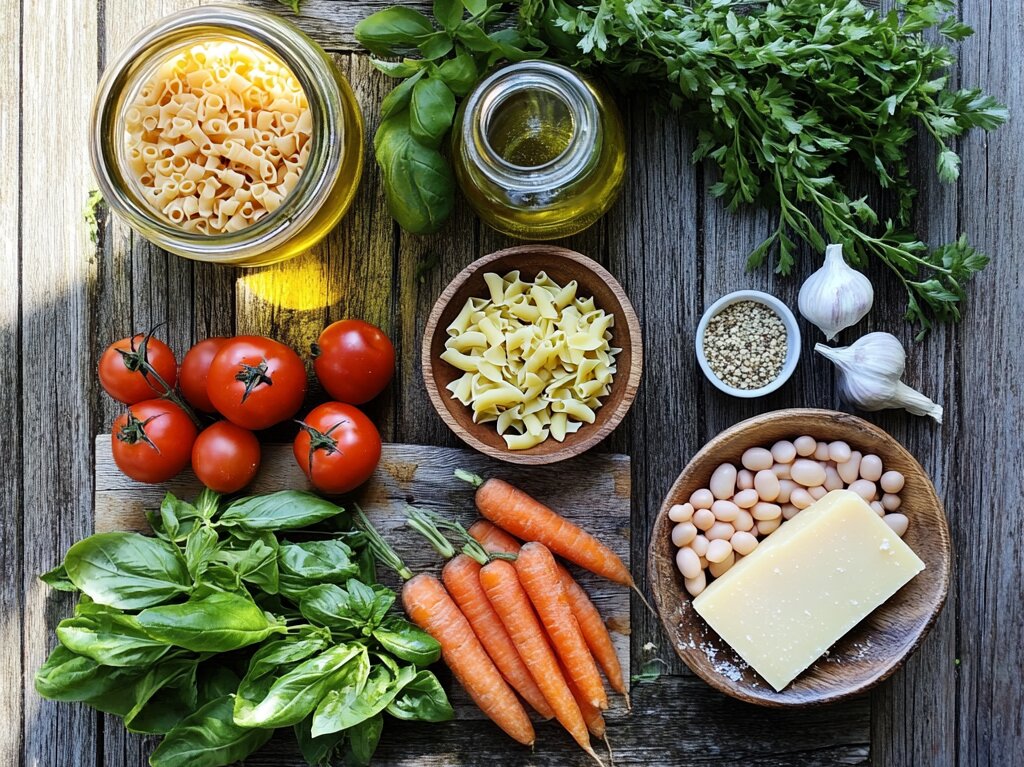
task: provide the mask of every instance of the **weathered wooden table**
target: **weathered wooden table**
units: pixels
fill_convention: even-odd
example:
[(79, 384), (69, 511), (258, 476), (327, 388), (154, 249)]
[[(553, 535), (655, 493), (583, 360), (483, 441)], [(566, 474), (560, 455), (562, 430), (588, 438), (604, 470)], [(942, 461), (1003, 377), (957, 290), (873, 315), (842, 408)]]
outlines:
[[(389, 330), (400, 354), (396, 381), (375, 414), (385, 439), (445, 446), (455, 442), (427, 402), (418, 367), (419, 338), (429, 306), (455, 272), (478, 255), (509, 244), (460, 208), (445, 232), (425, 239), (401, 235), (387, 214), (372, 158), (353, 211), (316, 253), (264, 270), (236, 270), (196, 264), (162, 253), (116, 221), (104, 220), (97, 248), (87, 237), (81, 211), (92, 182), (87, 162), (88, 112), (99, 70), (144, 25), (194, 0), (25, 0), (0, 7), (0, 158), (8, 180), (0, 185), (0, 503), (4, 512), (0, 548), (0, 765), (142, 766), (152, 744), (82, 706), (43, 702), (33, 691), (32, 676), (54, 642), (53, 628), (70, 604), (34, 577), (53, 566), (71, 542), (91, 532), (93, 434), (107, 429), (117, 409), (94, 382), (95, 359), (109, 341), (164, 321), (166, 338), (178, 351), (211, 334), (266, 333), (303, 348), (328, 321), (355, 315)], [(931, 242), (947, 241), (963, 230), (994, 262), (972, 286), (964, 321), (913, 344), (899, 288), (877, 269), (875, 310), (845, 341), (876, 328), (897, 333), (911, 349), (907, 378), (946, 406), (943, 427), (897, 413), (869, 416), (908, 446), (931, 473), (946, 503), (957, 553), (949, 602), (927, 641), (895, 677), (868, 696), (840, 705), (793, 712), (763, 710), (739, 704), (705, 687), (676, 660), (655, 621), (634, 601), (632, 636), (634, 664), (648, 652), (667, 661), (667, 674), (634, 690), (635, 714), (611, 730), (619, 765), (757, 764), (762, 765), (1024, 765), (1024, 600), (1020, 589), (1024, 495), (1021, 478), (1024, 309), (1024, 187), (1019, 176), (1024, 170), (1024, 85), (1019, 56), (1024, 43), (1024, 5), (1018, 0), (960, 0), (958, 14), (980, 33), (963, 44), (957, 76), (964, 84), (981, 86), (1011, 107), (1012, 122), (987, 138), (974, 132), (963, 143), (963, 179), (945, 188), (933, 180), (933, 148), (927, 141), (916, 151), (924, 191), (919, 201), (918, 230)], [(693, 452), (716, 432), (746, 416), (790, 405), (838, 407), (831, 367), (810, 352), (814, 336), (808, 332), (798, 373), (777, 394), (751, 403), (726, 398), (703, 381), (692, 354), (693, 331), (704, 306), (725, 292), (742, 287), (767, 289), (794, 304), (799, 278), (775, 281), (767, 269), (746, 275), (743, 258), (770, 227), (766, 214), (732, 215), (707, 196), (712, 174), (688, 161), (694, 137), (678, 119), (657, 117), (641, 102), (622, 103), (631, 141), (629, 181), (612, 214), (566, 244), (600, 260), (623, 282), (643, 322), (648, 362), (639, 398), (626, 421), (602, 447), (633, 456), (633, 562), (641, 583), (651, 521), (669, 484)], [(542, 729), (543, 744), (534, 755), (512, 747), (488, 724), (417, 727), (389, 723), (379, 755), (380, 764), (584, 764), (588, 762), (553, 725)], [(356, 49), (350, 30), (358, 19), (390, 2), (305, 0), (298, 23), (332, 52), (349, 75), (371, 127), (387, 83)], [(251, 764), (296, 765), (302, 761), (284, 739), (250, 760)], [(418, 279), (419, 265), (437, 259), (437, 266)], [(271, 0), (261, 4), (288, 13)]]

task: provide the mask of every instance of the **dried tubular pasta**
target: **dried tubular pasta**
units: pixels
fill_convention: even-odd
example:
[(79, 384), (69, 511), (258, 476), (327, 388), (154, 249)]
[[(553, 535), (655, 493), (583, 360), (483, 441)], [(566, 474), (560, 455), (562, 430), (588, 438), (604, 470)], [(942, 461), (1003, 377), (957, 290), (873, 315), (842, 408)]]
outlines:
[(211, 235), (242, 230), (278, 208), (297, 183), (306, 164), (313, 124), (305, 93), (287, 67), (273, 57), (245, 43), (224, 40), (203, 42), (181, 50), (162, 64), (126, 109), (124, 119), (127, 162), (143, 197), (169, 221), (185, 231)]
[(596, 307), (592, 297), (578, 298), (576, 281), (560, 286), (542, 271), (531, 281), (524, 281), (516, 270), (504, 276), (494, 273), (484, 274), (487, 298), (470, 298), (447, 329), (448, 338), (441, 359), (464, 373), (447, 387), (453, 398), (472, 409), (475, 423), (493, 422), (511, 450), (523, 450), (541, 443), (550, 437), (560, 442), (586, 423), (593, 423), (602, 398), (608, 396), (616, 370), (615, 357), (620, 350), (611, 346), (614, 316)]

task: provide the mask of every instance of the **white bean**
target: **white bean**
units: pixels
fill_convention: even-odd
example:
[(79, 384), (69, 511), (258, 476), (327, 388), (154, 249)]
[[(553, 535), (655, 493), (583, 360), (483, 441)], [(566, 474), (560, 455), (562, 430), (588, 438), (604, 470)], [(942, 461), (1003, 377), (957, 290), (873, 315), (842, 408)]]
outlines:
[(802, 510), (812, 505), (814, 501), (814, 499), (804, 487), (797, 487), (791, 492), (790, 503), (798, 509)]
[(754, 473), (746, 469), (742, 469), (737, 472), (737, 487), (740, 491), (753, 488)]
[(694, 507), (689, 503), (672, 505), (668, 513), (669, 519), (675, 522), (686, 522), (690, 520), (694, 512)]
[(761, 499), (757, 490), (751, 488), (742, 490), (736, 494), (732, 500), (735, 505), (742, 509), (746, 509), (751, 507)]
[(887, 492), (882, 496), (881, 503), (887, 512), (894, 512), (900, 508), (902, 501), (901, 497), (896, 494)]
[(798, 515), (801, 510), (791, 503), (782, 504), (782, 513), (783, 519), (787, 521)]
[(716, 499), (730, 499), (735, 493), (735, 486), (737, 475), (737, 468), (731, 464), (722, 463), (715, 471), (712, 475), (709, 484), (709, 488)]
[(828, 491), (826, 489), (823, 485), (818, 485), (818, 486), (807, 488), (808, 493), (815, 501), (819, 500), (826, 495)]
[(732, 523), (734, 527), (737, 531), (750, 531), (754, 526), (754, 520), (752, 514), (748, 511), (742, 509), (736, 521)]
[(688, 593), (692, 596), (696, 597), (705, 589), (707, 584), (706, 579), (706, 575), (702, 569), (701, 572), (694, 578), (688, 578), (684, 579), (684, 585)]
[(760, 498), (764, 501), (770, 502), (777, 499), (780, 489), (780, 480), (771, 470), (761, 470), (755, 476), (755, 488)]
[(775, 463), (787, 464), (791, 463), (797, 457), (797, 451), (794, 443), (784, 440), (776, 442), (772, 447), (771, 452)]
[(837, 464), (849, 460), (852, 454), (850, 446), (845, 441), (835, 441), (829, 444), (829, 459), (836, 462)]
[(674, 526), (671, 535), (673, 544), (678, 547), (682, 547), (691, 543), (697, 535), (697, 529), (692, 522), (682, 522)]
[(829, 447), (827, 442), (819, 441), (813, 454), (813, 458), (818, 461), (827, 461), (829, 458)]
[(781, 507), (775, 503), (760, 502), (754, 506), (751, 513), (754, 519), (760, 522), (765, 520), (778, 519), (781, 515)]
[(837, 470), (844, 483), (849, 484), (858, 479), (862, 454), (858, 451), (853, 451), (849, 460), (837, 465)]
[(772, 466), (772, 471), (780, 480), (785, 479), (791, 479), (791, 468), (792, 464), (787, 464), (777, 463)]
[(895, 494), (901, 491), (905, 483), (905, 478), (899, 471), (887, 471), (880, 477), (880, 484), (883, 490), (887, 493)]
[(782, 521), (781, 516), (779, 518), (768, 520), (764, 520), (757, 522), (757, 528), (759, 533), (765, 536), (769, 535), (777, 529), (781, 525)]
[(754, 550), (758, 544), (757, 538), (748, 532), (742, 531), (737, 531), (734, 535), (730, 542), (734, 550), (737, 554), (744, 555), (750, 554)]
[(871, 501), (869, 505), (874, 512), (880, 517), (884, 517), (886, 513), (884, 508), (880, 502), (876, 501)]
[(870, 454), (864, 456), (861, 461), (860, 468), (860, 476), (865, 479), (875, 483), (879, 480), (883, 472), (883, 467), (881, 459), (876, 455)]
[(732, 567), (735, 561), (735, 555), (730, 551), (729, 555), (725, 560), (716, 563), (714, 562), (709, 563), (708, 569), (712, 576), (717, 578), (720, 577)]
[(726, 522), (716, 522), (711, 528), (707, 530), (705, 534), (709, 541), (720, 540), (729, 540), (735, 532), (735, 528), (730, 524)]
[(791, 492), (797, 487), (796, 483), (789, 479), (782, 479), (779, 481), (780, 487), (780, 491), (776, 501), (781, 504), (784, 504), (789, 502)]
[(884, 515), (883, 520), (901, 539), (907, 531), (909, 524), (908, 516), (898, 513)]
[(716, 518), (713, 512), (709, 509), (700, 509), (694, 512), (692, 520), (693, 524), (700, 530), (705, 531), (709, 529), (715, 522)]
[(812, 455), (815, 451), (817, 447), (817, 442), (813, 437), (807, 436), (802, 436), (793, 441), (798, 456), (804, 457)]
[(836, 468), (830, 466), (826, 468), (826, 478), (823, 484), (826, 490), (830, 491), (843, 488), (844, 487), (844, 483)]
[(720, 563), (729, 557), (733, 553), (733, 548), (729, 541), (725, 540), (714, 540), (710, 543), (706, 557), (709, 563)]
[(810, 487), (822, 485), (826, 478), (826, 473), (824, 467), (816, 461), (805, 459), (798, 459), (793, 463), (791, 472), (793, 480), (805, 487)]
[(703, 557), (706, 553), (709, 543), (708, 539), (704, 535), (698, 534), (691, 543), (690, 546), (698, 556)]
[(769, 450), (759, 447), (750, 448), (744, 452), (741, 458), (741, 462), (744, 468), (754, 472), (770, 468), (774, 461), (772, 454)]
[(849, 485), (848, 489), (860, 496), (867, 502), (875, 501), (876, 493), (876, 486), (874, 482), (866, 479), (859, 479)]
[(698, 555), (689, 546), (679, 549), (676, 555), (676, 564), (683, 577), (689, 579), (695, 578), (701, 573), (702, 569)]
[(716, 500), (711, 509), (717, 520), (725, 522), (733, 522), (738, 516), (740, 509), (734, 502), (726, 500)]
[(696, 509), (709, 509), (715, 499), (711, 491), (706, 488), (701, 488), (692, 493), (689, 499), (689, 503)]

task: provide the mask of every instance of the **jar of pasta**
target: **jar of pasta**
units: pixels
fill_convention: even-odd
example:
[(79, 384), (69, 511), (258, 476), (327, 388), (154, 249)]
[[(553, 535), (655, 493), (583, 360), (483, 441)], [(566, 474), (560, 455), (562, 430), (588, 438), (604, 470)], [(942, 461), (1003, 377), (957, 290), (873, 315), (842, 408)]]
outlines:
[(495, 229), (512, 236), (534, 241), (569, 236), (591, 225), (610, 208), (620, 190), (625, 174), (625, 145), (622, 121), (614, 104), (601, 87), (564, 66), (542, 61), (525, 61), (500, 68), (479, 84), (462, 105), (453, 135), (453, 151), (456, 176), (465, 195), (480, 217)]
[(142, 32), (108, 68), (101, 80), (94, 107), (91, 159), (100, 190), (110, 207), (140, 234), (162, 248), (187, 258), (227, 264), (260, 265), (287, 259), (313, 246), (333, 228), (352, 202), (362, 171), (363, 121), (350, 86), (325, 51), (293, 25), (270, 13), (241, 7), (201, 6), (171, 15)]

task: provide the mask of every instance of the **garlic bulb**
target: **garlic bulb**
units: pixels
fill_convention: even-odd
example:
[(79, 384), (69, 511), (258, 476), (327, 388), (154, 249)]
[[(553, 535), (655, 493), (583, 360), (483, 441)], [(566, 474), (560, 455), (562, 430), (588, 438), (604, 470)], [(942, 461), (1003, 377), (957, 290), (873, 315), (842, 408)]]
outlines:
[(842, 396), (850, 403), (864, 410), (873, 411), (889, 408), (903, 408), (916, 415), (929, 416), (938, 422), (942, 422), (943, 408), (919, 392), (903, 383), (901, 379), (905, 369), (906, 353), (900, 341), (890, 333), (874, 332), (862, 337), (849, 347), (833, 348), (821, 343), (815, 344), (815, 350), (833, 362), (839, 370), (839, 385)]
[(829, 341), (833, 340), (839, 331), (855, 324), (867, 314), (873, 304), (873, 288), (867, 277), (847, 264), (842, 254), (842, 245), (832, 244), (826, 248), (824, 265), (805, 281), (799, 292), (798, 304), (801, 315), (821, 330)]

